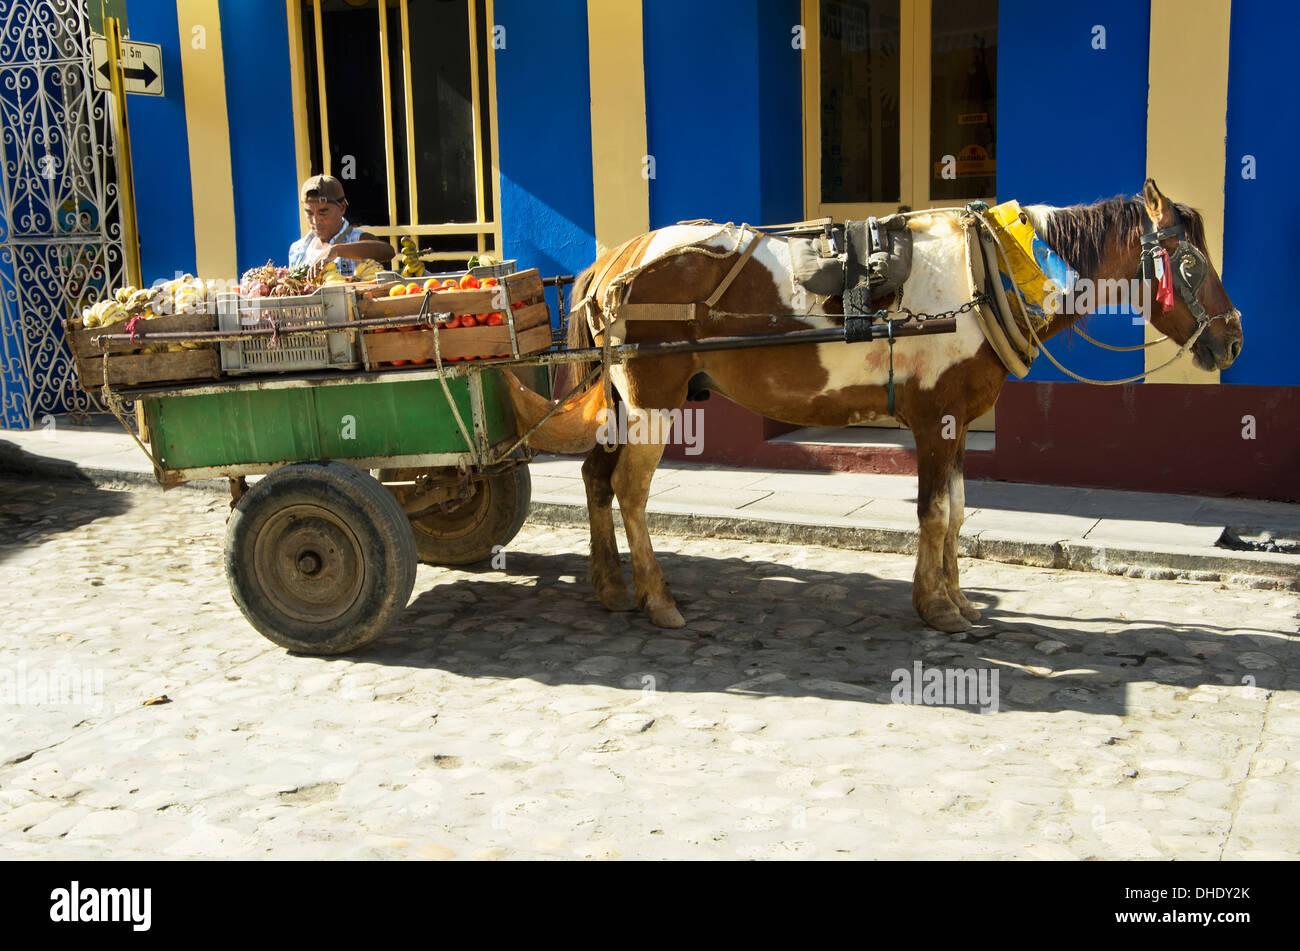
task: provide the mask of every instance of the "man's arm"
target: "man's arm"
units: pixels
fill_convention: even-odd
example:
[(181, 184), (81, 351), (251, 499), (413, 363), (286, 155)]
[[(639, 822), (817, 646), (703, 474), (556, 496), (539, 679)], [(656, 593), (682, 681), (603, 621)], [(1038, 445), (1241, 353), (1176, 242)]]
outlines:
[(327, 260), (334, 257), (344, 257), (355, 260), (373, 259), (383, 264), (389, 264), (396, 255), (391, 244), (369, 233), (363, 233), (360, 241), (331, 245), (330, 249), (325, 258)]

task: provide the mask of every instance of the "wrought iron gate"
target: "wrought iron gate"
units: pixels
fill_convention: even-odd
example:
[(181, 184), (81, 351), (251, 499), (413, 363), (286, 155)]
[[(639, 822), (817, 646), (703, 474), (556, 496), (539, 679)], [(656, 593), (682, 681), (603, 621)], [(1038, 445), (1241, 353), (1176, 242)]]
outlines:
[(27, 428), (46, 414), (98, 410), (97, 402), (80, 390), (60, 323), (123, 282), (123, 259), (108, 95), (94, 88), (91, 71), (90, 36), (85, 0), (0, 0), (0, 277), (0, 427)]

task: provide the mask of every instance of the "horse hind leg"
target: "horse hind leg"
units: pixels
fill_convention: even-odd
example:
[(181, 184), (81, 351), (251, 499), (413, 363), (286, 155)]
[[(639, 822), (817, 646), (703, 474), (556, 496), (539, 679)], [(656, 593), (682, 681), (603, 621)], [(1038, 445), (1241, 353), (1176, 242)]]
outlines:
[(589, 573), (593, 588), (602, 605), (611, 611), (629, 611), (636, 608), (627, 591), (622, 573), (612, 511), (613, 491), (611, 477), (623, 448), (619, 446), (610, 452), (602, 445), (596, 445), (581, 467), (587, 496), (591, 538)]
[[(959, 531), (964, 520), (964, 488), (963, 455), (960, 449), (949, 476), (948, 509), (948, 526), (944, 541), (943, 560), (943, 571), (949, 597), (966, 621), (975, 622), (981, 620), (981, 612), (972, 605), (961, 590), (959, 579), (958, 552)], [(964, 426), (959, 435), (959, 440), (964, 443), (965, 431)]]
[[(623, 445), (611, 481), (618, 499), (632, 560), (637, 601), (653, 624), (666, 628), (682, 628), (685, 622), (676, 605), (654, 553), (645, 519), (645, 507), (648, 500), (651, 481), (664, 449), (662, 441), (642, 442)], [(629, 413), (637, 412), (629, 407)]]

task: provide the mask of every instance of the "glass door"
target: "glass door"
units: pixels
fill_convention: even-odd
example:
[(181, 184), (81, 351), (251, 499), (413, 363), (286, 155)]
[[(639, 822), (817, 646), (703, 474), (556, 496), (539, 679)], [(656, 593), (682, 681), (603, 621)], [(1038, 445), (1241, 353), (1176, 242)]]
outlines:
[(978, 199), (993, 201), (996, 181), (996, 94), (997, 0), (804, 0), (805, 200), (807, 217), (863, 218), (908, 209), (954, 205)]

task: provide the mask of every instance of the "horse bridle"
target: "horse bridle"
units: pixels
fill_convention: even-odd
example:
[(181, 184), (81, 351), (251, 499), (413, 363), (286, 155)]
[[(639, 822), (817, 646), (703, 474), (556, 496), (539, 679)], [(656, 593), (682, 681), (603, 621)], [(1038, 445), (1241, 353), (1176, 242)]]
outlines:
[[(1175, 223), (1169, 227), (1157, 230), (1149, 215), (1144, 217), (1143, 232), (1141, 236), (1140, 277), (1143, 281), (1159, 280), (1158, 268), (1168, 266), (1173, 285), (1197, 322), (1195, 333), (1199, 334), (1213, 320), (1223, 318), (1240, 321), (1241, 315), (1237, 309), (1210, 317), (1196, 296), (1208, 277), (1209, 267), (1208, 260), (1187, 238), (1184, 222), (1176, 207), (1170, 207)], [(1178, 238), (1178, 247), (1171, 252), (1163, 247), (1162, 242), (1170, 238)]]

